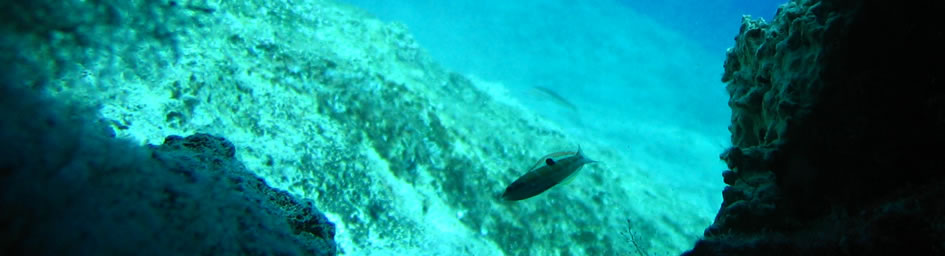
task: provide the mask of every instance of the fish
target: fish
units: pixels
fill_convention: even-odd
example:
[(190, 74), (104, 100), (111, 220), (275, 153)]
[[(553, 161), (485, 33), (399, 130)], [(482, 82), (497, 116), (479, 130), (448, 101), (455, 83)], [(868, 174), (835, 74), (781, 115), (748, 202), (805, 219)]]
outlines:
[(528, 172), (514, 181), (507, 187), (501, 197), (508, 201), (515, 201), (527, 199), (538, 195), (558, 184), (569, 182), (584, 165), (599, 162), (583, 156), (579, 145), (577, 152), (557, 152), (546, 155), (539, 159), (537, 163), (530, 168)]
[(533, 89), (537, 92), (546, 96), (553, 101), (573, 111), (577, 111), (577, 107), (569, 101), (562, 96), (552, 90), (551, 89), (539, 86), (534, 86)]

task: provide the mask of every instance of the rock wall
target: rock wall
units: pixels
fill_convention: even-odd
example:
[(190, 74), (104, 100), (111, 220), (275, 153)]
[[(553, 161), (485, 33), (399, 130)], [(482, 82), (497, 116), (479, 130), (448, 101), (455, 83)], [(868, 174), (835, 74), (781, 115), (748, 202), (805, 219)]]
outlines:
[(733, 113), (731, 127), (733, 146), (721, 156), (731, 169), (722, 173), (727, 186), (722, 193), (724, 201), (713, 225), (706, 229), (705, 236), (687, 255), (892, 255), (910, 251), (926, 255), (945, 254), (945, 156), (945, 61), (945, 33), (940, 25), (945, 3), (938, 1), (910, 2), (796, 0), (783, 5), (771, 23), (746, 17), (726, 61), (722, 80), (727, 83)]

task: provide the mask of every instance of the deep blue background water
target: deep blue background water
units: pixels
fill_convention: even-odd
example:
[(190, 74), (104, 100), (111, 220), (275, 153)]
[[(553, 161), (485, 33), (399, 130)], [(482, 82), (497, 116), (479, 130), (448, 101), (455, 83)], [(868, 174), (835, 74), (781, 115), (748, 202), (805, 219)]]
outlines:
[(776, 12), (778, 6), (787, 1), (769, 0), (715, 0), (693, 1), (676, 0), (666, 1), (646, 1), (620, 0), (625, 4), (644, 15), (648, 16), (669, 28), (676, 30), (690, 38), (698, 41), (711, 51), (723, 51), (734, 43), (733, 37), (737, 34), (741, 19), (741, 15), (750, 15), (755, 18), (760, 17), (770, 21)]

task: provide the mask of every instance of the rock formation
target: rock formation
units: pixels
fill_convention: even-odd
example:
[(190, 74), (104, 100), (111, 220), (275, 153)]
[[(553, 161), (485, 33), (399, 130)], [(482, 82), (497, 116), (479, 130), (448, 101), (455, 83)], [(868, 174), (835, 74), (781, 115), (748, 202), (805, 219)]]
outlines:
[(200, 134), (185, 138), (173, 136), (167, 138), (164, 144), (145, 148), (115, 139), (103, 123), (97, 123), (86, 110), (60, 104), (9, 84), (9, 77), (3, 76), (0, 88), (0, 137), (5, 145), (0, 150), (0, 210), (0, 251), (5, 255), (335, 255), (334, 227), (310, 201), (294, 198), (284, 191), (271, 188), (264, 181), (247, 170), (234, 156), (234, 145), (221, 138)]
[(731, 169), (723, 173), (727, 186), (722, 192), (724, 201), (713, 225), (706, 229), (704, 236), (687, 255), (895, 255), (912, 251), (914, 255), (945, 255), (945, 116), (945, 33), (941, 27), (945, 1), (920, 2), (797, 0), (783, 5), (772, 22), (745, 18), (735, 45), (728, 54), (723, 79), (730, 94), (732, 146), (721, 156)]

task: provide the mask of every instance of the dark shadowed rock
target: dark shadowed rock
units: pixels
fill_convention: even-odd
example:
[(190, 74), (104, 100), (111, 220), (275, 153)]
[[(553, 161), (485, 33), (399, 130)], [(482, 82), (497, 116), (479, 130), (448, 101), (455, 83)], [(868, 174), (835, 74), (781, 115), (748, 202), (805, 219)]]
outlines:
[(945, 255), (945, 161), (945, 92), (945, 48), (945, 33), (940, 25), (945, 2), (831, 1), (797, 0), (784, 5), (771, 23), (745, 18), (734, 48), (728, 53), (723, 81), (727, 83), (733, 115), (731, 127), (733, 147), (721, 155), (731, 170), (723, 174), (728, 187), (723, 191), (724, 201), (713, 225), (706, 229), (705, 235), (687, 255), (896, 255), (908, 251), (915, 255)]
[(4, 144), (0, 152), (0, 254), (7, 255), (335, 255), (334, 227), (309, 201), (296, 199), (284, 192), (269, 187), (234, 158), (234, 145), (221, 138), (202, 134), (186, 137), (169, 136), (164, 144), (146, 149), (112, 137), (100, 124), (88, 120), (88, 110), (67, 106), (39, 97), (33, 92), (9, 86), (7, 75), (0, 75), (0, 138)]

